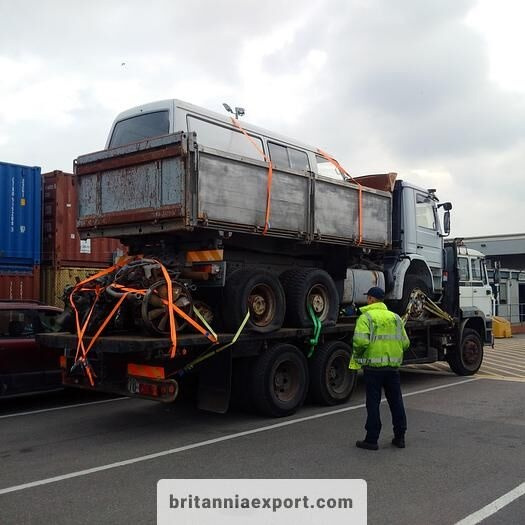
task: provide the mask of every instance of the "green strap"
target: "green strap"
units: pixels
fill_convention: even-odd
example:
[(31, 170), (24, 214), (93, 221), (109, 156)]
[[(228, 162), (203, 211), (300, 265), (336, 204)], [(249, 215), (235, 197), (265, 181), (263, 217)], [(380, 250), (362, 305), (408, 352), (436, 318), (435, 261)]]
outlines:
[(211, 334), (217, 339), (217, 335), (216, 334), (207, 322), (198, 309), (194, 306), (193, 305), (193, 310), (196, 315), (199, 319), (204, 325)]
[(244, 328), (249, 319), (250, 315), (249, 310), (246, 315), (234, 336), (231, 342), (217, 348), (197, 358), (186, 365), (182, 370), (182, 372), (188, 372), (196, 365), (213, 356), (231, 346), (235, 344)]
[(319, 341), (320, 336), (322, 327), (322, 324), (319, 318), (315, 314), (314, 310), (310, 304), (308, 304), (308, 312), (312, 320), (314, 327), (314, 331), (313, 338), (311, 338), (309, 342), (310, 344), (310, 350), (307, 356), (309, 358), (312, 356)]

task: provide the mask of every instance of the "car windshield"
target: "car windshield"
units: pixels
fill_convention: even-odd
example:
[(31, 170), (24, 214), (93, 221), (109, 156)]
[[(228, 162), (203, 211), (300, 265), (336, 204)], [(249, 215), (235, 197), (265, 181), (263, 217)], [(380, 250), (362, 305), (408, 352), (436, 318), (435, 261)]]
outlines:
[(34, 333), (33, 320), (33, 316), (31, 310), (12, 309), (14, 310), (0, 310), (0, 332), (3, 337), (26, 337), (31, 335)]
[(0, 337), (29, 337), (40, 332), (49, 332), (58, 331), (59, 327), (56, 324), (56, 319), (60, 311), (41, 309), (34, 310), (28, 309), (18, 309), (14, 309), (0, 310)]
[(60, 326), (57, 326), (56, 321), (57, 318), (60, 313), (59, 311), (51, 310), (38, 310), (35, 312), (37, 316), (36, 322), (35, 331), (40, 332), (54, 332), (60, 330)]

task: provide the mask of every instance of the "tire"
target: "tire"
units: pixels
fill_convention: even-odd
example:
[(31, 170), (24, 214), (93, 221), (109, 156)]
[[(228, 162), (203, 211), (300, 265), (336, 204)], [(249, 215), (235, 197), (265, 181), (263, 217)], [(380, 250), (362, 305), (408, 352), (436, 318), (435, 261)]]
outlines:
[(240, 270), (233, 273), (226, 282), (223, 305), (223, 323), (227, 331), (237, 331), (244, 319), (249, 308), (251, 317), (245, 327), (251, 331), (261, 333), (268, 333), (280, 329), (283, 325), (286, 309), (286, 302), (283, 288), (278, 278), (268, 272), (255, 270)]
[(260, 355), (255, 362), (252, 377), (252, 399), (257, 410), (264, 415), (275, 417), (283, 417), (295, 413), (303, 404), (307, 394), (308, 386), (308, 368), (305, 356), (298, 348), (290, 344), (278, 343)]
[(280, 277), (285, 292), (287, 305), (286, 318), (287, 325), (294, 327), (311, 327), (313, 323), (308, 310), (308, 303), (312, 304), (316, 314), (325, 326), (333, 325), (337, 321), (339, 306), (339, 299), (336, 287), (331, 277), (326, 271), (314, 268), (308, 269), (295, 269), (284, 272)]
[[(404, 315), (408, 306), (411, 294), (415, 290), (421, 290), (425, 295), (429, 296), (430, 292), (429, 288), (425, 282), (421, 278), (414, 275), (409, 275), (405, 277), (402, 299), (395, 304), (392, 305), (392, 310), (402, 316)], [(423, 309), (416, 309), (417, 314), (410, 316), (410, 319), (420, 319), (423, 315)]]
[(479, 369), (483, 361), (483, 344), (478, 332), (472, 329), (464, 328), (460, 345), (454, 349), (451, 353), (447, 355), (447, 361), (451, 370), (456, 374), (462, 376), (474, 375)]
[(310, 388), (310, 394), (313, 401), (317, 403), (330, 406), (346, 402), (350, 397), (355, 386), (356, 382), (356, 371), (348, 368), (352, 351), (351, 347), (342, 341), (329, 341), (317, 348), (309, 362)]

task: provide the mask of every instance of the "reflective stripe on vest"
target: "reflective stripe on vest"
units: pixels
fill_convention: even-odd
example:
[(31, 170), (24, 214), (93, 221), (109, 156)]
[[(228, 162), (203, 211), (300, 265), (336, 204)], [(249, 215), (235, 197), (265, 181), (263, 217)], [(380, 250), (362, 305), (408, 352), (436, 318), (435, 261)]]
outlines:
[(387, 365), (390, 364), (396, 366), (400, 366), (402, 362), (402, 359), (385, 356), (380, 358), (365, 358), (367, 357), (359, 358), (355, 358), (355, 361), (362, 365), (371, 364), (383, 364)]
[(363, 315), (365, 315), (369, 322), (369, 326), (370, 334), (360, 333), (354, 333), (354, 336), (358, 336), (358, 338), (368, 340), (372, 343), (378, 340), (388, 340), (403, 341), (404, 339), (402, 331), (402, 322), (400, 317), (396, 315), (396, 335), (389, 334), (381, 335), (376, 335), (373, 320), (371, 315), (367, 312)]
[(374, 338), (374, 325), (372, 317), (369, 312), (365, 312), (365, 316), (368, 320), (370, 334), (369, 335), (370, 340), (372, 343), (375, 339)]

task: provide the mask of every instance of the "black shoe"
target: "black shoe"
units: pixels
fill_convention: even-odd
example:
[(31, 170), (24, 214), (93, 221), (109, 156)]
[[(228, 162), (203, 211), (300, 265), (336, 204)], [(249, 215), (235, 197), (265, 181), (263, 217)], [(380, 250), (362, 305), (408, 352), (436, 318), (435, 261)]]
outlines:
[(397, 447), (400, 448), (405, 448), (405, 441), (404, 437), (394, 437), (392, 440), (392, 444)]
[(378, 450), (378, 448), (379, 448), (377, 443), (372, 443), (365, 440), (361, 441), (357, 441), (356, 443), (356, 447), (369, 450)]

